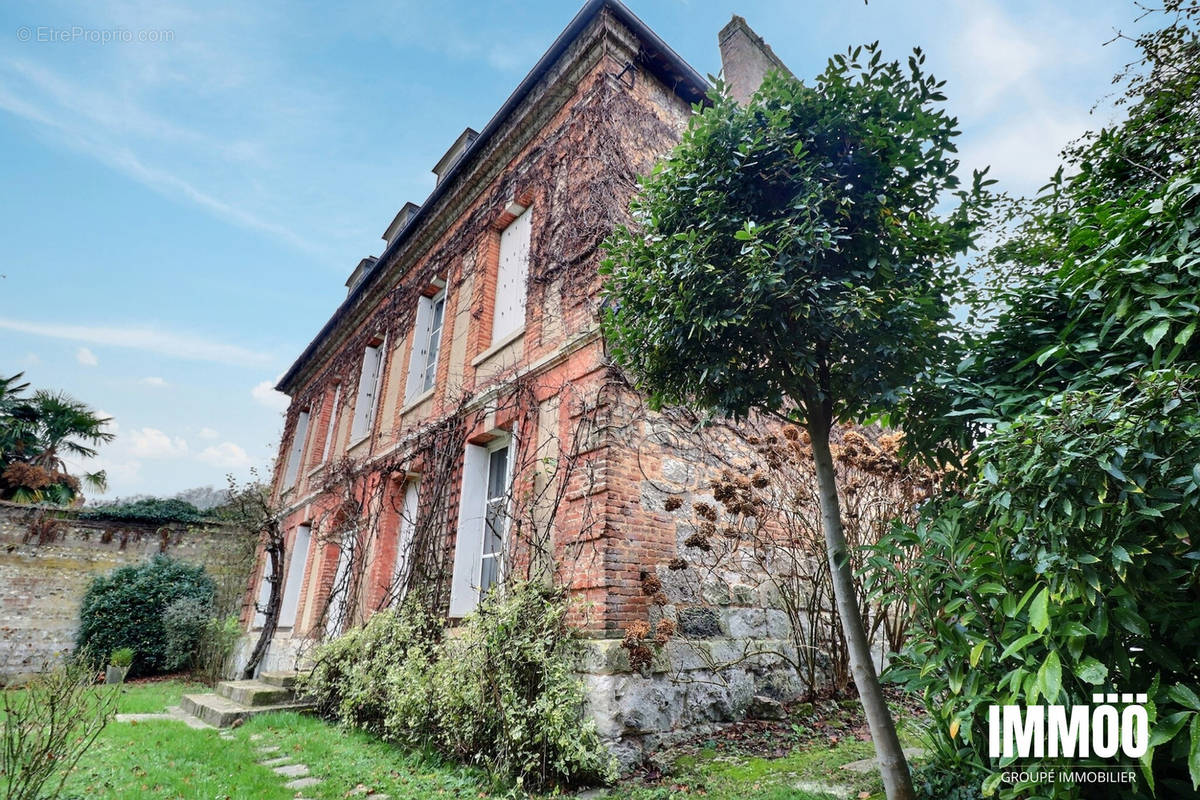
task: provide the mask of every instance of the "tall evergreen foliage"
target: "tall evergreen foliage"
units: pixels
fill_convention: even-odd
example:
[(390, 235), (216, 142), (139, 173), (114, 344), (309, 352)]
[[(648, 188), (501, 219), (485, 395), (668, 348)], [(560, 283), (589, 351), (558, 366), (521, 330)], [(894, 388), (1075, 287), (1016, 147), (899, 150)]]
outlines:
[[(1160, 28), (1134, 39), (1143, 57), (1126, 72), (1125, 121), (1088, 136), (1067, 150), (1067, 164), (1036, 199), (1015, 203), (1002, 223), (1011, 231), (984, 261), (993, 276), (972, 299), (976, 314), (990, 323), (964, 339), (960, 351), (920, 394), (924, 412), (908, 416), (910, 440), (965, 454), (965, 491), (928, 509), (920, 527), (898, 533), (889, 544), (909, 565), (902, 578), (922, 612), (902, 676), (924, 693), (935, 723), (936, 769), (1004, 797), (1193, 797), (1200, 788), (1200, 415), (1200, 101), (1200, 12), (1195, 1), (1171, 0)], [(1149, 692), (1152, 733), (1137, 786), (1009, 785), (987, 755), (986, 705), (1039, 703), (1087, 704), (1094, 692)]]

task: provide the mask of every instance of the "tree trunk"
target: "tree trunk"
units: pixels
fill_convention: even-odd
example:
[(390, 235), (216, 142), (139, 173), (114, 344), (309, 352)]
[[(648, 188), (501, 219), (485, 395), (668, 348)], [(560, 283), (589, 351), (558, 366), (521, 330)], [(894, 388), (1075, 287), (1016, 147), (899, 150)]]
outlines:
[(282, 597), (284, 551), (283, 537), (273, 530), (269, 535), (265, 552), (270, 564), (270, 573), (265, 579), (270, 581), (271, 589), (264, 615), (263, 625), (259, 638), (241, 675), (244, 680), (253, 679), (260, 663), (267, 653), (277, 627)]
[(810, 415), (809, 431), (812, 445), (820, 505), (821, 521), (831, 573), (834, 597), (847, 645), (853, 677), (867, 718), (888, 800), (912, 800), (915, 796), (906, 759), (872, 661), (870, 649), (857, 601), (854, 581), (847, 544), (841, 522), (835, 470), (829, 446), (830, 425), (827, 420), (816, 420)]

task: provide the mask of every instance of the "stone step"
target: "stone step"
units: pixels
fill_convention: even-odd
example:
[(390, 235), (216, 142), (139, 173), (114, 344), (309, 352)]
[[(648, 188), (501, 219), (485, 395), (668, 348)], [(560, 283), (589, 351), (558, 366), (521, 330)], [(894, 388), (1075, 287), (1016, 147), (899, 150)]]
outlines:
[(296, 671), (264, 671), (259, 674), (258, 680), (273, 686), (291, 689), (295, 686), (298, 674)]
[(293, 701), (293, 690), (257, 680), (220, 681), (216, 688), (216, 693), (222, 697), (244, 706), (255, 707), (284, 704)]
[(281, 711), (296, 711), (308, 709), (311, 704), (292, 702), (272, 705), (248, 706), (214, 693), (183, 695), (180, 706), (183, 711), (210, 725), (220, 728), (230, 727), (240, 720), (259, 714)]

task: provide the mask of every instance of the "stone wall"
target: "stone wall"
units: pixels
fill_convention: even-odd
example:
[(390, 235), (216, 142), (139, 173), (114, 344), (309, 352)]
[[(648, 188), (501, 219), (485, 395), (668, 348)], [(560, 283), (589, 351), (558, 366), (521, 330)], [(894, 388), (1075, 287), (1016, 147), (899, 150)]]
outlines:
[(791, 640), (766, 638), (752, 641), (720, 635), (704, 641), (672, 641), (656, 653), (653, 663), (643, 670), (631, 670), (627, 651), (620, 640), (585, 640), (578, 668), (588, 696), (588, 712), (602, 738), (625, 771), (637, 765), (658, 748), (718, 728), (721, 724), (747, 717), (779, 717), (783, 703), (794, 699), (804, 689), (791, 665), (795, 656)]
[(219, 584), (244, 585), (248, 535), (235, 528), (217, 525), (193, 526), (174, 524), (165, 526), (146, 522), (80, 519), (74, 511), (46, 512), (0, 501), (0, 682), (36, 672), (45, 662), (73, 648), (82, 598), (93, 577), (121, 566), (145, 561), (160, 553), (206, 567)]

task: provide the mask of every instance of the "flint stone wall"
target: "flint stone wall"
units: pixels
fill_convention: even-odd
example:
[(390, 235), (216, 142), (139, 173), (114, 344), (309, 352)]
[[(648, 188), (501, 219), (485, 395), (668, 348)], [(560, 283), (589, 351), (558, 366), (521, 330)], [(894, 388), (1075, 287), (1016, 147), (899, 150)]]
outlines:
[[(0, 501), (0, 682), (15, 680), (40, 670), (44, 665), (74, 647), (81, 601), (93, 577), (121, 566), (144, 562), (160, 552), (189, 563), (203, 565), (220, 583), (223, 571), (238, 569), (239, 559), (244, 559), (246, 534), (233, 527), (220, 525), (195, 526), (128, 521), (79, 519), (77, 510), (46, 511)], [(46, 519), (58, 520), (47, 527)]]

